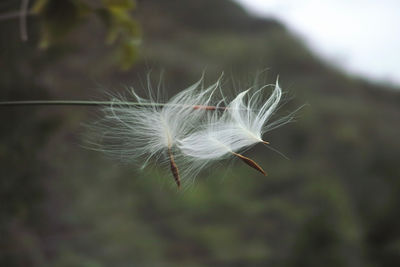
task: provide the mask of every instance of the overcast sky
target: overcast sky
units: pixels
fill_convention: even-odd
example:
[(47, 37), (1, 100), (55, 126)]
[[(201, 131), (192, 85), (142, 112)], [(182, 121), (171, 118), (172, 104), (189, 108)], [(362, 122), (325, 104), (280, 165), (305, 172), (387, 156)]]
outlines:
[(400, 85), (400, 0), (298, 0), (236, 0), (244, 5), (249, 11), (258, 15), (277, 18), (293, 31), (300, 35), (315, 52), (338, 65), (355, 74), (359, 74), (370, 79), (379, 80)]

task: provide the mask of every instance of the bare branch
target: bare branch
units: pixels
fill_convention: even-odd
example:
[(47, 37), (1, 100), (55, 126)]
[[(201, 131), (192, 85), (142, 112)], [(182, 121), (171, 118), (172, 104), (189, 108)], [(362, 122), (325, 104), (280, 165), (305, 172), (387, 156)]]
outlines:
[[(13, 19), (17, 19), (20, 18), (21, 14), (21, 11), (12, 11), (12, 12), (0, 14), (0, 21), (5, 20)], [(34, 15), (35, 13), (31, 11), (27, 11), (25, 14), (26, 16), (29, 15)]]
[[(103, 101), (96, 101), (74, 100), (29, 100), (25, 101), (0, 101), (0, 107), (11, 106), (38, 106), (36, 105), (43, 106), (110, 106), (114, 105), (125, 106), (150, 106), (154, 107), (157, 106), (159, 107), (168, 106), (171, 104), (157, 103), (149, 103), (127, 102)], [(206, 106), (196, 105), (194, 106), (187, 106), (197, 110), (197, 109), (212, 110), (225, 110), (227, 107), (213, 106)]]

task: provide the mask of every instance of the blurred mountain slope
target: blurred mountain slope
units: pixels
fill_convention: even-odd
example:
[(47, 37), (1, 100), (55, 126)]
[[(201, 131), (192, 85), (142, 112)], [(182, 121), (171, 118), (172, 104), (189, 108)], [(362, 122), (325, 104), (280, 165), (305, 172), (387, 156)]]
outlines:
[(6, 237), (0, 240), (0, 263), (5, 266), (192, 266), (218, 265), (247, 266), (268, 265), (283, 266), (400, 266), (400, 220), (398, 210), (400, 202), (400, 168), (398, 161), (400, 146), (400, 93), (397, 89), (351, 77), (317, 58), (299, 39), (274, 20), (253, 18), (236, 3), (226, 0), (181, 1), (141, 0), (135, 13), (144, 33), (140, 59), (131, 71), (121, 72), (107, 55), (108, 49), (103, 42), (104, 29), (95, 21), (71, 35), (66, 45), (44, 52), (35, 51), (33, 43), (21, 44), (11, 23), (2, 26), (1, 61), (4, 71), (0, 74), (2, 99), (34, 99), (46, 97), (56, 99), (85, 99), (95, 95), (105, 96), (92, 84), (110, 85), (109, 91), (124, 91), (124, 85), (134, 85), (140, 92), (143, 78), (150, 69), (165, 68), (165, 85), (170, 95), (181, 90), (198, 79), (204, 69), (208, 84), (225, 71), (226, 76), (225, 89), (244, 90), (257, 70), (265, 69), (265, 83), (273, 83), (279, 73), (281, 84), (291, 100), (276, 114), (276, 118), (307, 104), (298, 114), (298, 121), (276, 130), (264, 136), (271, 144), (289, 157), (289, 161), (262, 146), (258, 146), (246, 153), (266, 169), (270, 176), (263, 177), (240, 162), (223, 162), (201, 174), (191, 187), (177, 194), (167, 167), (153, 165), (141, 172), (134, 166), (120, 166), (98, 153), (81, 148), (82, 122), (90, 122), (93, 118), (86, 109), (52, 108), (15, 110), (9, 109), (1, 113), (3, 123), (0, 151), (3, 173), (1, 179), (1, 225)]

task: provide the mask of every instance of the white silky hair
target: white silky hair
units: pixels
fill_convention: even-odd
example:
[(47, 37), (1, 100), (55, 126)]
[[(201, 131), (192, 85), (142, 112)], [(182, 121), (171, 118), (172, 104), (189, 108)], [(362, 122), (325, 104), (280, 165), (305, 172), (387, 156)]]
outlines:
[[(212, 161), (232, 156), (232, 153), (244, 150), (257, 143), (264, 142), (262, 138), (264, 133), (271, 129), (271, 125), (276, 127), (277, 123), (268, 124), (271, 116), (277, 108), (282, 96), (282, 91), (277, 81), (274, 89), (268, 100), (264, 102), (262, 96), (268, 85), (263, 86), (251, 94), (251, 89), (239, 93), (227, 106), (224, 112), (220, 117), (216, 114), (208, 116), (208, 123), (205, 128), (190, 135), (179, 141), (178, 145), (182, 153), (195, 159)], [(286, 121), (283, 119), (279, 119), (281, 124)], [(247, 102), (245, 98), (247, 95)]]
[(264, 142), (262, 138), (263, 134), (268, 131), (272, 126), (268, 123), (279, 105), (282, 95), (282, 91), (277, 80), (272, 93), (268, 100), (264, 102), (263, 95), (264, 97), (263, 91), (270, 87), (269, 85), (265, 85), (258, 89), (253, 93), (251, 88), (241, 93), (228, 105), (226, 114), (222, 119), (222, 123), (225, 124), (223, 134), (224, 132), (226, 140), (228, 135), (229, 137), (237, 141), (233, 141), (233, 148), (239, 148), (243, 146), (249, 146), (260, 142)]

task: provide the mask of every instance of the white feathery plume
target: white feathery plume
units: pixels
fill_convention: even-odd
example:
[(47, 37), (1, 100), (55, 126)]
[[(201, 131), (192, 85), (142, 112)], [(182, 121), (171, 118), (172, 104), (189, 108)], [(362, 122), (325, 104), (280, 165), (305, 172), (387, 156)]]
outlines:
[[(240, 93), (232, 102), (230, 102), (224, 115), (221, 119), (221, 124), (225, 124), (221, 133), (226, 140), (231, 140), (233, 149), (250, 146), (257, 143), (269, 144), (262, 139), (263, 134), (272, 128), (271, 125), (275, 127), (278, 123), (267, 124), (274, 113), (278, 106), (282, 96), (282, 91), (277, 80), (273, 91), (270, 97), (264, 103), (263, 96), (263, 91), (270, 85), (264, 85), (251, 94), (252, 88)], [(285, 118), (279, 120), (280, 124), (284, 122)]]
[[(268, 85), (263, 86), (250, 95), (251, 89), (245, 91), (236, 96), (227, 106), (221, 117), (216, 114), (209, 115), (209, 121), (205, 128), (190, 135), (179, 141), (178, 146), (185, 155), (192, 157), (193, 161), (200, 160), (205, 164), (215, 160), (226, 158), (232, 155), (240, 158), (248, 165), (266, 175), (263, 169), (256, 163), (252, 160), (237, 153), (257, 143), (269, 144), (262, 139), (263, 133), (284, 123), (287, 119), (283, 118), (269, 125), (268, 122), (271, 116), (277, 108), (283, 92), (276, 81), (275, 88), (267, 101), (263, 102), (262, 96), (262, 92)], [(247, 95), (247, 101), (244, 99)]]
[(114, 104), (103, 109), (105, 115), (96, 128), (102, 134), (101, 150), (112, 156), (116, 156), (125, 161), (136, 161), (140, 158), (144, 158), (144, 162), (142, 168), (146, 166), (150, 159), (155, 158), (157, 160), (164, 155), (170, 163), (171, 170), (179, 189), (181, 183), (181, 179), (174, 155), (178, 152), (175, 146), (177, 141), (188, 135), (199, 127), (199, 122), (207, 110), (212, 110), (216, 107), (209, 106), (213, 93), (219, 86), (220, 79), (214, 84), (206, 89), (201, 90), (202, 78), (196, 83), (173, 97), (166, 103), (161, 106), (151, 96), (149, 100), (141, 98), (132, 90), (132, 95), (139, 104), (144, 104), (147, 106), (125, 106), (126, 100), (119, 98), (113, 99)]

